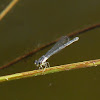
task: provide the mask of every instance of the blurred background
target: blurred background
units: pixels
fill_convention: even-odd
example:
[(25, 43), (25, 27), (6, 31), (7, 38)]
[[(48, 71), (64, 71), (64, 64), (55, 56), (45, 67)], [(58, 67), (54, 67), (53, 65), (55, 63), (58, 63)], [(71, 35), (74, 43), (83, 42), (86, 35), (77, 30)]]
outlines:
[[(100, 0), (41, 0), (20, 0), (11, 10), (0, 22), (0, 66), (1, 66), (18, 57), (25, 54), (30, 51), (54, 40), (71, 32), (73, 32), (84, 28), (97, 23), (100, 23)], [(38, 99), (45, 100), (82, 100), (100, 100), (100, 70), (99, 66), (95, 67), (82, 69), (78, 69), (51, 74), (34, 77), (1, 83), (0, 84), (0, 99), (5, 100), (34, 100), (32, 99), (40, 100)], [(83, 34), (79, 35), (80, 39), (78, 42), (76, 42), (53, 56), (48, 60), (51, 66), (53, 66), (71, 63), (89, 60), (95, 59), (99, 59), (100, 57), (99, 53), (100, 49), (99, 42), (100, 44), (100, 28), (99, 28), (86, 32)], [(34, 65), (34, 61), (39, 58), (49, 50), (52, 46), (47, 48), (26, 59), (25, 59), (18, 63), (6, 69), (0, 70), (0, 76), (10, 74), (27, 71), (36, 69), (38, 68)], [(0, 12), (12, 1), (10, 0), (0, 0)]]

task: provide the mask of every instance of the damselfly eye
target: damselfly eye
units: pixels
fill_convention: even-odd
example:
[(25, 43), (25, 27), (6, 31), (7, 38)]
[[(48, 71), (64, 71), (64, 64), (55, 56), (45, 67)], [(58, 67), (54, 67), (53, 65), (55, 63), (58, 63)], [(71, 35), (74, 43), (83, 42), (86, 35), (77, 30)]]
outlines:
[(37, 60), (35, 60), (34, 64), (37, 64)]

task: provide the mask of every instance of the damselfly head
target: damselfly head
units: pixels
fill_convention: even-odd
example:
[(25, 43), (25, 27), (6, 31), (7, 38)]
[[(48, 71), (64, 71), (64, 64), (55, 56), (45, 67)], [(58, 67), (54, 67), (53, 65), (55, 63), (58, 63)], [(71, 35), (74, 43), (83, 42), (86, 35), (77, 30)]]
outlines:
[(37, 66), (39, 66), (43, 63), (38, 60), (35, 60), (34, 64)]
[(37, 60), (35, 60), (34, 64), (37, 66), (39, 66), (39, 64)]

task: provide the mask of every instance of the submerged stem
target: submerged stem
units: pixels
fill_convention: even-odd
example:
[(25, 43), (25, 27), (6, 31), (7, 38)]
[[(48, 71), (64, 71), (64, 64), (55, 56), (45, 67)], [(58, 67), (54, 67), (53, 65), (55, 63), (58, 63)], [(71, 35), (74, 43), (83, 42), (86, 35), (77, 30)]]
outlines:
[[(59, 38), (55, 40), (46, 44), (41, 46), (38, 48), (34, 49), (31, 51), (23, 55), (16, 58), (8, 63), (3, 65), (3, 66), (0, 67), (0, 70), (8, 67), (12, 65), (17, 63), (22, 60), (33, 55), (34, 54), (35, 54), (40, 51), (52, 45), (58, 41), (59, 39)], [(78, 31), (67, 34), (67, 36), (71, 38), (83, 33), (84, 33), (93, 29), (99, 28), (100, 27), (100, 23), (96, 24), (95, 24), (85, 28)]]

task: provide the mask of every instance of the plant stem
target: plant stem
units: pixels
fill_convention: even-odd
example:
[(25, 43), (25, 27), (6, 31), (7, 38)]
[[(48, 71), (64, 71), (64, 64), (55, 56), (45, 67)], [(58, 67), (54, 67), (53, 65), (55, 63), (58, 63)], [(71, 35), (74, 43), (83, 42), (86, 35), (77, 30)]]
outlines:
[(5, 76), (1, 76), (0, 78), (0, 82), (8, 81), (12, 80), (21, 79), (22, 78), (35, 76), (48, 74), (62, 71), (75, 69), (79, 68), (83, 68), (95, 66), (100, 65), (100, 59), (96, 59), (98, 60), (93, 60), (81, 62), (69, 64), (57, 66), (47, 68), (39, 70), (28, 71), (26, 72), (18, 73), (10, 75)]
[(4, 17), (13, 7), (19, 0), (12, 0), (12, 2), (10, 2), (10, 3), (0, 14), (0, 19), (1, 21)]

